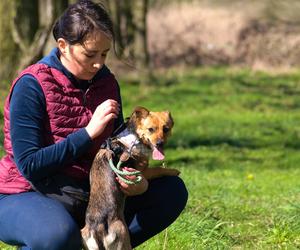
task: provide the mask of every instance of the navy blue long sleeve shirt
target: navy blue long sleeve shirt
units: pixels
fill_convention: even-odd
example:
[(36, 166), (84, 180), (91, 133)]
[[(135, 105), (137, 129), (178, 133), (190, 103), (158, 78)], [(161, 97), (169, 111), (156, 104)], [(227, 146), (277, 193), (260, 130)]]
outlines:
[[(66, 139), (52, 145), (46, 147), (43, 140), (44, 128), (44, 121), (47, 115), (45, 97), (41, 87), (35, 78), (30, 75), (23, 75), (17, 82), (12, 92), (10, 102), (10, 129), (14, 158), (18, 168), (24, 177), (30, 181), (37, 181), (54, 173), (65, 165), (69, 161), (78, 157), (86, 152), (93, 143), (85, 128), (80, 129), (74, 133), (68, 135)], [(73, 82), (75, 86), (85, 91), (91, 83), (91, 81), (76, 81), (72, 74), (62, 65), (58, 57), (58, 48), (52, 50), (50, 54), (42, 59), (40, 62), (55, 68), (62, 72)], [(102, 77), (111, 72), (105, 65), (96, 75), (94, 78)], [(123, 122), (122, 110), (119, 116), (115, 123), (115, 127)]]

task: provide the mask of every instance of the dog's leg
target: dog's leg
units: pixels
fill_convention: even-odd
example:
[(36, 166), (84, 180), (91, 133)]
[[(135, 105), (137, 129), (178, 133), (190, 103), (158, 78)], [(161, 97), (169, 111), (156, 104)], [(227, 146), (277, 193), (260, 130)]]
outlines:
[(94, 236), (92, 231), (89, 230), (87, 226), (85, 226), (81, 231), (83, 246), (85, 250), (99, 250), (99, 248), (96, 240)]
[(161, 167), (151, 167), (143, 170), (142, 172), (146, 179), (152, 179), (164, 176), (176, 176), (180, 174), (180, 171), (176, 169), (165, 168)]
[(108, 233), (103, 239), (103, 241), (105, 249), (114, 250), (132, 250), (131, 246), (130, 241), (128, 230), (126, 226), (125, 221), (120, 220), (116, 220), (109, 225)]

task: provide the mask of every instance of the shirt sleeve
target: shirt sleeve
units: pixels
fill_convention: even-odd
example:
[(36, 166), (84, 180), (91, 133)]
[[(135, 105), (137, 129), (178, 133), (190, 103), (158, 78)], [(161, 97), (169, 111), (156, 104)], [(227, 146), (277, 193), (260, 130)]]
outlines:
[(35, 78), (30, 75), (25, 75), (18, 80), (12, 92), (10, 102), (10, 128), (14, 159), (19, 170), (28, 181), (37, 181), (46, 177), (54, 173), (68, 163), (86, 152), (93, 143), (85, 128), (80, 129), (68, 136), (63, 140), (47, 147), (44, 141), (45, 127), (45, 119), (47, 115), (45, 97), (41, 87)]

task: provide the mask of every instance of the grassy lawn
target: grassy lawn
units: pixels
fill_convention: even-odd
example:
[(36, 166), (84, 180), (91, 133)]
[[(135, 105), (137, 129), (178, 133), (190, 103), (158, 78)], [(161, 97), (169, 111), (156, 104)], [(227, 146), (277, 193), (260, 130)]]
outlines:
[[(188, 70), (184, 73), (170, 71), (162, 75), (158, 75), (159, 79), (150, 86), (142, 87), (132, 79), (125, 79), (121, 82), (124, 110), (125, 115), (129, 115), (134, 106), (141, 105), (153, 110), (169, 109), (172, 113), (175, 121), (173, 135), (168, 144), (167, 157), (167, 165), (180, 169), (190, 194), (187, 207), (178, 220), (166, 230), (136, 249), (146, 250), (180, 249), (184, 250), (203, 249), (300, 249), (300, 167), (300, 128), (299, 124), (300, 118), (300, 73), (281, 75), (275, 75), (223, 68), (215, 68)], [(0, 244), (0, 249), (14, 249)]]

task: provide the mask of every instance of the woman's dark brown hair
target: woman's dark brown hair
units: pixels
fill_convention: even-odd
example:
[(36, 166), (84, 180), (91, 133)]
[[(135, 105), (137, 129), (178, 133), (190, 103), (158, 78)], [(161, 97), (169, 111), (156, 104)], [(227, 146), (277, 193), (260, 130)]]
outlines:
[(105, 9), (101, 4), (95, 3), (89, 0), (81, 0), (76, 3), (69, 6), (62, 15), (56, 22), (53, 29), (53, 36), (56, 41), (60, 38), (64, 39), (71, 45), (78, 44), (83, 44), (87, 36), (95, 31), (99, 30), (101, 31), (114, 41), (114, 37), (113, 24), (111, 19), (109, 15)]

